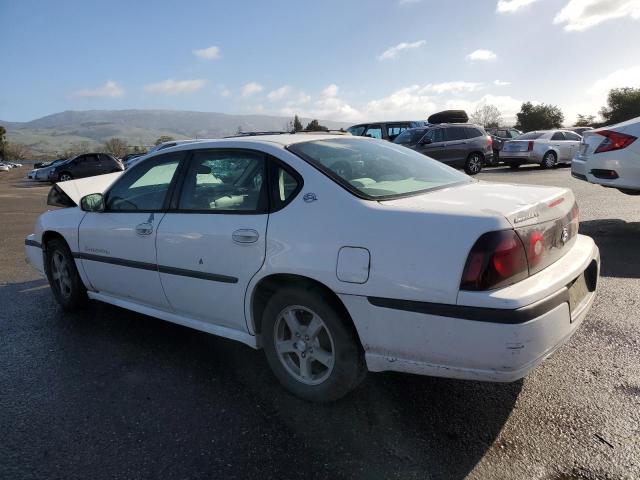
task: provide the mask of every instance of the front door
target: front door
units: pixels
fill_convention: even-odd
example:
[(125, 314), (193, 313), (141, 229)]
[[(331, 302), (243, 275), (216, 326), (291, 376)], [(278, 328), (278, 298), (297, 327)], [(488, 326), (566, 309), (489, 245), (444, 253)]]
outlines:
[(243, 150), (203, 150), (194, 150), (184, 177), (177, 202), (161, 221), (158, 229), (157, 256), (162, 286), (173, 310), (180, 315), (238, 330), (246, 331), (244, 300), (249, 281), (262, 266), (265, 257), (268, 202), (265, 154)]
[(79, 250), (77, 254), (93, 288), (101, 293), (162, 309), (170, 309), (163, 293), (157, 266), (155, 245), (157, 229), (164, 214), (166, 200), (180, 161), (185, 155), (182, 151), (156, 157), (140, 163), (128, 171), (112, 186), (105, 196), (105, 212), (91, 212), (86, 214), (79, 227)]
[(428, 130), (419, 146), (418, 151), (432, 158), (440, 161), (444, 161), (446, 157), (445, 149), (444, 132), (443, 128), (433, 128)]

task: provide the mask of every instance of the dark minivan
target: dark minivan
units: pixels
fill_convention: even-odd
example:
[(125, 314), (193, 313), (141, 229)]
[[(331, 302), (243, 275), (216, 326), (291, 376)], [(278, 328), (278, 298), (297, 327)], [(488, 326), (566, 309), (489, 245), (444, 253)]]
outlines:
[(49, 181), (54, 182), (65, 181), (74, 179), (115, 172), (124, 171), (124, 166), (121, 161), (111, 155), (103, 153), (89, 153), (77, 156), (56, 165), (49, 173)]
[(349, 127), (347, 130), (351, 135), (358, 136), (367, 136), (373, 138), (383, 139), (393, 141), (398, 135), (406, 130), (413, 128), (426, 126), (428, 123), (424, 121), (395, 121), (393, 122), (376, 122), (360, 124)]
[(467, 174), (474, 175), (480, 172), (484, 164), (491, 164), (493, 158), (492, 139), (482, 127), (471, 124), (438, 124), (433, 126), (410, 129), (403, 132), (395, 138), (394, 143), (408, 147), (455, 168), (463, 168)]

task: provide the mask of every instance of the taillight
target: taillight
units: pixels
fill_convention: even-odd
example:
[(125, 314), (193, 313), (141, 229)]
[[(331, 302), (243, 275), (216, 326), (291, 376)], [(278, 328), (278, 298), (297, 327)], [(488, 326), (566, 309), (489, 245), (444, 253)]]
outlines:
[(518, 282), (528, 276), (527, 258), (523, 244), (516, 232), (512, 230), (507, 230), (486, 233), (478, 239), (471, 250), (466, 262), (461, 283), (461, 290), (486, 290), (509, 285)]
[(592, 133), (606, 137), (596, 149), (593, 153), (600, 153), (617, 150), (625, 148), (637, 139), (637, 137), (619, 132), (607, 130), (598, 131)]
[(493, 142), (493, 140), (491, 136), (487, 136), (487, 146), (492, 146)]
[(533, 149), (534, 143), (533, 141), (529, 141), (528, 144), (527, 151), (532, 151)]

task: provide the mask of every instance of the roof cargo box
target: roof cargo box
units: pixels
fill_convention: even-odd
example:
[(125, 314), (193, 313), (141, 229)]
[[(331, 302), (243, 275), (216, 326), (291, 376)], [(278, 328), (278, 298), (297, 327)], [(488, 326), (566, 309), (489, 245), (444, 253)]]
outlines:
[(468, 117), (467, 113), (463, 110), (446, 110), (431, 115), (428, 119), (429, 123), (437, 124), (442, 123), (468, 123)]

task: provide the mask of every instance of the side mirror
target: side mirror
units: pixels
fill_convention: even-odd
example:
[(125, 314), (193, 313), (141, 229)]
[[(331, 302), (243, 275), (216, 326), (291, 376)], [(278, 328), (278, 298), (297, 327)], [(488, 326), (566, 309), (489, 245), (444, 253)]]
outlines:
[(104, 196), (99, 193), (93, 193), (85, 196), (81, 198), (80, 203), (80, 207), (82, 211), (89, 212), (101, 212), (105, 210)]
[(422, 145), (431, 144), (432, 142), (433, 141), (429, 138), (423, 138), (419, 143)]

